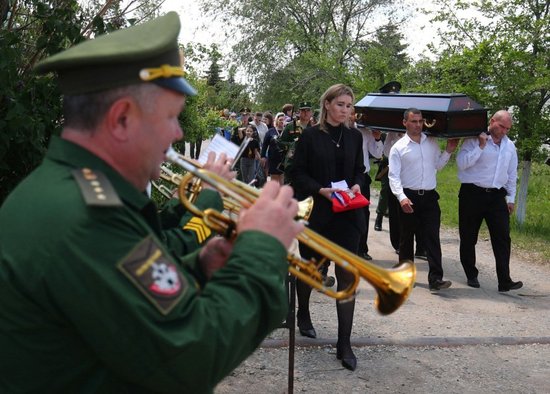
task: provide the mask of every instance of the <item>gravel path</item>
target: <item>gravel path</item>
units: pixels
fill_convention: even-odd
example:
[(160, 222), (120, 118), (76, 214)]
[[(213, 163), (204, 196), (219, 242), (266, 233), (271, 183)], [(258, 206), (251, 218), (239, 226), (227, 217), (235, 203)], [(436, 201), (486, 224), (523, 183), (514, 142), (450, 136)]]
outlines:
[[(506, 293), (498, 293), (493, 255), (488, 239), (480, 240), (477, 248), (480, 289), (467, 287), (458, 255), (458, 231), (442, 229), (441, 234), (445, 279), (453, 281), (453, 287), (430, 294), (427, 283), (427, 261), (417, 260), (417, 284), (410, 297), (400, 309), (388, 316), (380, 316), (373, 307), (375, 290), (363, 280), (357, 298), (352, 344), (359, 363), (355, 372), (345, 370), (335, 356), (335, 344), (337, 335), (336, 312), (333, 300), (318, 293), (312, 294), (311, 305), (312, 320), (318, 335), (315, 341), (296, 335), (296, 344), (293, 392), (324, 393), (364, 393), (550, 393), (550, 264), (535, 264), (513, 252), (511, 267), (512, 279), (524, 281), (523, 289)], [(288, 329), (276, 329), (261, 347), (216, 388), (215, 394), (288, 393)], [(369, 246), (375, 264), (388, 268), (398, 260), (390, 245), (386, 218), (381, 232), (372, 231), (375, 214), (371, 216)], [(378, 201), (375, 193), (372, 201)]]

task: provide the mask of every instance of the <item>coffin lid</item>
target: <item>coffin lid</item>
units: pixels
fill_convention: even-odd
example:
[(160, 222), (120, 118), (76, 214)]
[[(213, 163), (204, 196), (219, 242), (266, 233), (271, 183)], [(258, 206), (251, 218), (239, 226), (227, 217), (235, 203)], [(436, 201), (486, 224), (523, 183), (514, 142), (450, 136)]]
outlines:
[(465, 94), (456, 93), (446, 94), (395, 93), (370, 93), (355, 104), (356, 112), (365, 115), (361, 121), (365, 126), (384, 131), (406, 132), (402, 123), (404, 110), (413, 107), (421, 110), (427, 125), (423, 130), (428, 134), (447, 138), (452, 137), (473, 136), (487, 130), (487, 110)]

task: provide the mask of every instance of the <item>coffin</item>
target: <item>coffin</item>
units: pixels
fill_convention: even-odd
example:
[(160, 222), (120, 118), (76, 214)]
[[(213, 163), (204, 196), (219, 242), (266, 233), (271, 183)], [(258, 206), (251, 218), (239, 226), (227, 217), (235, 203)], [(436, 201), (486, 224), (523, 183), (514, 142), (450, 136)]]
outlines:
[(356, 113), (362, 115), (358, 122), (364, 126), (382, 131), (406, 132), (403, 123), (403, 114), (406, 109), (413, 107), (420, 109), (425, 120), (424, 131), (429, 135), (445, 138), (454, 138), (479, 135), (482, 131), (487, 131), (488, 122), (486, 109), (464, 94), (431, 94), (405, 93), (370, 93), (355, 104)]

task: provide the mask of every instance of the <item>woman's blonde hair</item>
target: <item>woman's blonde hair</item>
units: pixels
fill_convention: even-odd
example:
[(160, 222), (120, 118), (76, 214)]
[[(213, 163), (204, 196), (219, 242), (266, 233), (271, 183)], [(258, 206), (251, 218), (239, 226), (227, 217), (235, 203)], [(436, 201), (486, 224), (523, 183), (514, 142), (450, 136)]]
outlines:
[[(331, 86), (325, 91), (320, 100), (320, 116), (319, 121), (320, 129), (328, 133), (327, 120), (327, 111), (325, 107), (325, 102), (330, 102), (334, 99), (340, 96), (347, 95), (352, 98), (352, 102), (355, 101), (354, 94), (351, 88), (343, 84), (337, 84)], [(349, 127), (348, 120), (344, 122), (345, 127)]]
[[(280, 112), (275, 115), (273, 123), (273, 127), (276, 127), (276, 124), (279, 117), (283, 117), (283, 119), (286, 115), (284, 114), (286, 113)], [(284, 119), (283, 120), (284, 122)]]

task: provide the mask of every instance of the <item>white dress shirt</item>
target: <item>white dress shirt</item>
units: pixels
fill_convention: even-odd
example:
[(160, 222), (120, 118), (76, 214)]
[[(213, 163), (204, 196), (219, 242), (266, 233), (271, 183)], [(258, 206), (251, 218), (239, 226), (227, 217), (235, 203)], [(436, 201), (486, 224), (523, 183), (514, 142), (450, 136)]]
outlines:
[(255, 124), (255, 122), (249, 122), (255, 126), (259, 136), (260, 140), (260, 147), (263, 143), (263, 141), (268, 129), (267, 125), (263, 122), (259, 122), (259, 124)]
[(376, 141), (373, 135), (371, 130), (366, 128), (360, 128), (359, 131), (361, 132), (363, 140), (362, 147), (363, 149), (364, 165), (366, 169), (364, 173), (368, 173), (370, 170), (370, 165), (369, 154), (378, 159), (381, 158), (384, 145), (381, 140)]
[(395, 132), (387, 132), (383, 147), (383, 153), (385, 157), (389, 158), (390, 151), (392, 147), (404, 134), (405, 133)]
[(456, 159), (458, 168), (458, 177), (461, 183), (472, 183), (480, 187), (487, 188), (495, 188), (499, 189), (504, 187), (507, 192), (506, 199), (507, 203), (514, 203), (516, 192), (517, 171), (518, 161), (517, 152), (514, 144), (506, 135), (501, 141), (500, 146), (494, 143), (490, 135), (483, 150), (479, 146), (479, 142), (478, 138), (469, 138), (464, 141)]
[(445, 150), (441, 152), (436, 138), (421, 134), (421, 139), (420, 143), (416, 143), (406, 134), (394, 144), (390, 151), (389, 160), (389, 179), (390, 187), (394, 195), (401, 201), (408, 197), (403, 193), (403, 188), (415, 190), (432, 190), (436, 188), (436, 176), (437, 170), (441, 169), (448, 161), (451, 155)]

